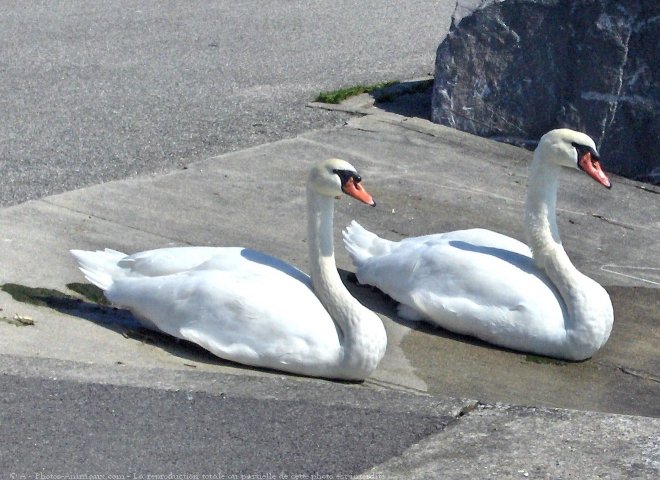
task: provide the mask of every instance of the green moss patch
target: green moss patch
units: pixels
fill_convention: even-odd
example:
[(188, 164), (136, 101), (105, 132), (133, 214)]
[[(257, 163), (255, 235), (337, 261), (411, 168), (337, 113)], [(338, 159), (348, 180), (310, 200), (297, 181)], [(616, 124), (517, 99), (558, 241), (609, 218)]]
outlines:
[(563, 366), (567, 365), (569, 363), (566, 361), (554, 358), (548, 357), (532, 354), (526, 354), (525, 361), (540, 364), (549, 364)]
[(317, 102), (332, 104), (338, 104), (350, 97), (356, 96), (365, 93), (370, 93), (398, 84), (398, 81), (390, 81), (388, 82), (384, 82), (372, 85), (359, 85), (327, 92), (322, 92), (316, 97), (314, 101)]

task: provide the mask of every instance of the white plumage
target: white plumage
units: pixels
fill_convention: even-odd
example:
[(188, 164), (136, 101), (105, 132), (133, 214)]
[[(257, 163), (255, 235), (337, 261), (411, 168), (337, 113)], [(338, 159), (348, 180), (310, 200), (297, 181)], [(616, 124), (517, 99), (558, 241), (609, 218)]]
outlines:
[(334, 159), (319, 163), (311, 172), (308, 183), (309, 237), (312, 278), (290, 265), (266, 254), (243, 248), (190, 247), (157, 249), (128, 256), (112, 250), (94, 252), (71, 250), (86, 278), (101, 288), (112, 303), (130, 310), (148, 327), (196, 343), (222, 358), (249, 365), (271, 368), (305, 375), (362, 380), (374, 370), (385, 352), (386, 342), (385, 330), (378, 316), (361, 305), (345, 289), (336, 270), (332, 245), (332, 221), (335, 197), (344, 192), (372, 205), (374, 201), (362, 187), (354, 168), (345, 161)]
[(518, 240), (484, 229), (464, 230), (406, 239), (396, 243), (382, 239), (353, 222), (344, 232), (345, 245), (355, 264), (359, 282), (377, 287), (400, 303), (399, 314), (408, 320), (425, 320), (455, 332), (476, 337), (488, 342), (513, 349), (573, 360), (587, 359), (607, 341), (613, 322), (613, 312), (609, 296), (599, 284), (580, 273), (571, 263), (561, 244), (555, 218), (555, 201), (559, 174), (562, 166), (580, 168), (608, 188), (611, 184), (600, 168), (594, 143), (587, 135), (562, 128), (549, 132), (540, 141), (531, 166), (525, 223), (530, 248)]

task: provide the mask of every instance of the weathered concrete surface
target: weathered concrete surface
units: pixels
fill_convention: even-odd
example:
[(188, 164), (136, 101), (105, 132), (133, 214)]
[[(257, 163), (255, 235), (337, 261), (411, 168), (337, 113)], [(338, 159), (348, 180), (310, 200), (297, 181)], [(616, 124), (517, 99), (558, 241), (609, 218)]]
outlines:
[(450, 31), (437, 50), (433, 103), (433, 121), (483, 136), (525, 144), (533, 142), (550, 129), (564, 126), (586, 132), (594, 138), (610, 171), (645, 181), (660, 182), (660, 162), (656, 153), (660, 129), (659, 117), (660, 99), (658, 38), (660, 34), (660, 3), (654, 0), (610, 0), (576, 1), (543, 0), (465, 1), (460, 0)]
[[(45, 298), (47, 306), (35, 306), (16, 301), (0, 290), (0, 317), (31, 316), (35, 325), (19, 327), (0, 321), (0, 373), (34, 380), (20, 385), (25, 392), (54, 389), (53, 395), (70, 399), (70, 379), (80, 383), (88, 402), (95, 401), (95, 383), (126, 385), (145, 395), (153, 409), (139, 410), (151, 421), (135, 422), (130, 414), (114, 417), (123, 429), (130, 423), (139, 437), (152, 435), (151, 422), (163, 422), (157, 406), (167, 404), (167, 391), (179, 389), (217, 394), (224, 386), (261, 401), (254, 404), (255, 415), (245, 428), (261, 428), (261, 422), (273, 420), (273, 410), (290, 408), (287, 402), (269, 404), (268, 388), (290, 396), (303, 395), (323, 413), (328, 381), (298, 378), (223, 362), (195, 346), (138, 329), (134, 320), (123, 312), (90, 303), (65, 287), (68, 283), (84, 281), (67, 249), (107, 247), (130, 252), (171, 245), (244, 245), (267, 251), (307, 270), (304, 211), (304, 181), (308, 167), (319, 158), (339, 155), (360, 169), (366, 186), (379, 202), (374, 210), (352, 201), (339, 201), (336, 213), (336, 241), (340, 240), (340, 228), (356, 217), (364, 226), (391, 239), (480, 225), (521, 238), (521, 217), (529, 152), (430, 123), (365, 106), (358, 110), (368, 114), (337, 130), (314, 131), (299, 137), (199, 162), (169, 175), (104, 184), (0, 210), (0, 285), (14, 283), (63, 291), (72, 298)], [(616, 319), (612, 337), (604, 348), (587, 362), (554, 364), (402, 321), (395, 314), (393, 304), (378, 291), (354, 285), (348, 278), (352, 268), (343, 248), (337, 248), (338, 268), (356, 297), (382, 316), (389, 334), (388, 352), (375, 374), (363, 384), (345, 389), (340, 383), (331, 402), (370, 405), (375, 409), (409, 411), (429, 412), (435, 398), (440, 399), (436, 418), (447, 416), (459, 430), (464, 418), (458, 412), (475, 404), (467, 397), (487, 403), (503, 401), (520, 405), (561, 407), (633, 415), (625, 432), (647, 432), (645, 416), (659, 416), (658, 341), (659, 278), (660, 238), (659, 198), (651, 187), (616, 177), (610, 192), (576, 172), (565, 172), (560, 192), (558, 221), (567, 251), (578, 267), (604, 285), (613, 297)], [(389, 452), (393, 455), (430, 433), (440, 433), (446, 422), (432, 432), (421, 428)], [(281, 443), (271, 442), (269, 448), (281, 448), (283, 456), (299, 451), (300, 444), (287, 436)], [(7, 383), (5, 412), (19, 412), (22, 406)], [(366, 429), (364, 435), (396, 436), (403, 423), (393, 423), (386, 430)], [(354, 462), (353, 474), (387, 460), (372, 452), (367, 463)], [(400, 406), (388, 407), (379, 390), (397, 396)], [(347, 415), (355, 416), (355, 425), (367, 425), (359, 410), (347, 409)], [(39, 414), (30, 419), (35, 424), (50, 410), (45, 397)], [(215, 403), (206, 400), (198, 415), (210, 415)], [(173, 450), (149, 450), (165, 462)], [(185, 465), (206, 450), (186, 451)], [(567, 460), (560, 471), (576, 476), (578, 472)], [(81, 422), (68, 405), (62, 407), (72, 422)], [(4, 428), (21, 429), (10, 413)], [(522, 409), (520, 423), (531, 422), (530, 410)], [(657, 462), (657, 451), (644, 454), (648, 462)], [(303, 415), (313, 417), (315, 409), (306, 404)], [(259, 455), (234, 445), (240, 455)], [(551, 422), (545, 413), (539, 417), (540, 426)], [(10, 465), (28, 465), (12, 455)], [(623, 463), (613, 449), (605, 455)], [(527, 444), (539, 433), (527, 430)], [(79, 450), (63, 450), (63, 454), (80, 456)], [(654, 439), (639, 433), (640, 444)], [(82, 451), (95, 446), (74, 442)], [(588, 436), (595, 442), (601, 434), (595, 430)], [(506, 467), (505, 455), (495, 466)], [(94, 447), (112, 449), (113, 442)], [(421, 423), (424, 415), (408, 417)], [(168, 415), (186, 415), (170, 409)]]
[(359, 84), (399, 79), (431, 72), (436, 46), (449, 28), (454, 0), (418, 0), (411, 4), (365, 0), (263, 2), (259, 0), (208, 2), (151, 2), (88, 0), (63, 0), (51, 5), (38, 0), (0, 3), (0, 48), (2, 116), (0, 124), (0, 205), (6, 206), (81, 187), (134, 176), (173, 171), (196, 160), (298, 135), (309, 130), (343, 125), (345, 116), (305, 108), (305, 103), (323, 91)]
[[(66, 283), (83, 281), (67, 249), (107, 247), (129, 252), (170, 245), (246, 245), (274, 254), (306, 269), (303, 180), (308, 166), (319, 158), (338, 155), (354, 163), (364, 175), (366, 185), (378, 200), (378, 209), (367, 209), (349, 200), (338, 203), (335, 234), (354, 217), (370, 229), (392, 239), (481, 225), (522, 239), (521, 219), (529, 152), (428, 123), (419, 129), (404, 118), (389, 114), (356, 119), (349, 128), (312, 132), (294, 140), (279, 142), (198, 163), (185, 170), (159, 177), (110, 183), (4, 209), (0, 214), (3, 248), (0, 254), (0, 285), (9, 282), (66, 291)], [(390, 338), (388, 356), (370, 381), (399, 388), (485, 400), (646, 415), (660, 415), (658, 379), (658, 267), (647, 260), (660, 258), (658, 209), (648, 209), (659, 197), (631, 181), (615, 178), (615, 189), (607, 191), (577, 172), (565, 172), (559, 196), (559, 224), (567, 250), (578, 267), (604, 285), (612, 295), (616, 316), (612, 337), (604, 349), (587, 362), (553, 364), (425, 327), (404, 322), (395, 315), (392, 303), (378, 292), (350, 284), (353, 294), (384, 316)], [(137, 325), (128, 317), (94, 305), (71, 302), (57, 305), (58, 311), (14, 302), (2, 291), (3, 316), (30, 315), (37, 325), (19, 328), (0, 323), (2, 352), (64, 359), (186, 369), (185, 363), (210, 371), (231, 371), (236, 368), (197, 349), (163, 336), (134, 334)], [(337, 248), (338, 265), (344, 275), (353, 270), (345, 252)], [(300, 172), (300, 182), (291, 182), (291, 171)], [(256, 374), (257, 370), (241, 369), (241, 373)]]
[(640, 426), (634, 417), (520, 407), (492, 406), (480, 406), (440, 433), (433, 435), (404, 454), (370, 471), (374, 475), (382, 474), (386, 478), (404, 478), (413, 480), (435, 478), (450, 480), (469, 479), (553, 479), (564, 478), (650, 479), (656, 477), (660, 471), (660, 457), (658, 453), (660, 442), (660, 419), (650, 419)]
[(334, 476), (355, 474), (402, 453), (412, 444), (440, 431), (459, 416), (462, 409), (473, 402), (374, 389), (363, 386), (329, 382), (271, 374), (260, 378), (186, 370), (136, 368), (125, 365), (104, 365), (3, 356), (0, 378), (3, 405), (0, 428), (5, 441), (0, 452), (0, 465), (7, 478), (36, 478), (38, 474), (51, 475), (122, 475), (116, 478), (134, 479), (151, 475), (182, 475), (174, 478), (222, 478), (229, 479), (231, 475), (253, 475), (257, 478), (277, 478), (282, 472), (292, 476), (320, 472)]

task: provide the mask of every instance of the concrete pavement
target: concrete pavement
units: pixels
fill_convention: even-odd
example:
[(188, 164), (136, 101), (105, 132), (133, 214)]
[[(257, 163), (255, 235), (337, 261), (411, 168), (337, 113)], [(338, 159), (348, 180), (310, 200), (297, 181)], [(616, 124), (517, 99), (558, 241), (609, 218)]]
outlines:
[[(238, 366), (217, 359), (193, 345), (141, 330), (129, 314), (93, 303), (66, 286), (83, 280), (67, 250), (109, 248), (130, 252), (171, 245), (245, 245), (268, 252), (307, 270), (303, 188), (308, 167), (322, 157), (339, 156), (356, 165), (379, 205), (375, 210), (344, 199), (336, 208), (336, 233), (353, 218), (389, 239), (481, 225), (522, 239), (521, 217), (530, 152), (447, 129), (415, 116), (410, 97), (378, 108), (365, 96), (338, 107), (358, 114), (343, 128), (311, 131), (298, 137), (200, 161), (171, 174), (113, 182), (49, 197), (0, 210), (0, 283), (51, 289), (38, 292), (13, 287), (41, 300), (41, 306), (18, 301), (5, 291), (0, 292), (0, 339), (3, 409), (1, 427), (7, 448), (0, 455), (0, 471), (33, 477), (36, 471), (53, 474), (219, 474), (327, 475), (327, 479), (360, 474), (368, 478), (652, 478), (660, 473), (659, 402), (660, 223), (657, 188), (615, 177), (613, 190), (607, 191), (576, 172), (564, 172), (560, 191), (558, 222), (567, 251), (578, 268), (607, 287), (615, 308), (615, 325), (609, 343), (590, 360), (578, 363), (557, 362), (504, 350), (446, 332), (406, 322), (396, 316), (392, 303), (378, 292), (346, 281), (356, 297), (383, 317), (389, 335), (388, 353), (374, 375), (361, 386), (302, 378)], [(346, 254), (337, 242), (337, 264), (345, 280), (353, 270)], [(17, 327), (10, 321), (30, 317), (35, 324)], [(116, 428), (119, 434), (95, 435), (99, 428)], [(202, 398), (191, 411), (189, 396)]]
[(0, 48), (2, 116), (0, 124), (0, 207), (108, 181), (175, 170), (193, 161), (297, 135), (310, 130), (342, 125), (345, 116), (306, 108), (304, 104), (320, 92), (356, 84), (402, 79), (431, 72), (436, 48), (447, 32), (456, 0), (419, 0), (409, 3), (360, 0), (265, 2), (261, 0), (206, 2), (170, 1), (166, 6), (153, 2), (87, 0), (83, 6), (79, 1), (63, 0), (51, 5), (33, 0), (0, 3)]

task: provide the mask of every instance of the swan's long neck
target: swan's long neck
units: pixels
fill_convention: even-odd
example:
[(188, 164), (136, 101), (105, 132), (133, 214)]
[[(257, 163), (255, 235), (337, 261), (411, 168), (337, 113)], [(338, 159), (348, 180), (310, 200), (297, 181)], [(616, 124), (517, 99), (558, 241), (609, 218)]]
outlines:
[(384, 354), (386, 343), (386, 334), (380, 318), (353, 298), (342, 282), (337, 270), (334, 255), (333, 225), (334, 199), (315, 193), (312, 188), (307, 188), (308, 203), (308, 240), (309, 244), (311, 276), (314, 290), (317, 296), (337, 325), (343, 348), (343, 359), (339, 368), (345, 372), (350, 371), (354, 373), (356, 379), (362, 379), (374, 370)]
[(565, 323), (568, 348), (574, 350), (584, 349), (593, 351), (600, 347), (599, 338), (604, 337), (603, 344), (609, 335), (612, 320), (611, 303), (607, 294), (601, 286), (577, 270), (570, 260), (562, 245), (556, 221), (556, 199), (561, 167), (553, 163), (544, 161), (537, 150), (530, 168), (525, 218), (525, 226), (527, 239), (537, 266), (544, 270), (559, 292), (566, 306), (567, 316)]
[[(561, 167), (547, 162), (543, 162), (536, 153), (530, 168), (525, 216), (525, 225), (527, 240), (532, 251), (537, 266), (547, 271), (548, 268), (562, 277), (557, 280), (559, 284), (571, 283), (572, 275), (577, 272), (566, 255), (562, 245), (556, 221), (556, 199)], [(548, 276), (552, 274), (548, 270)]]

